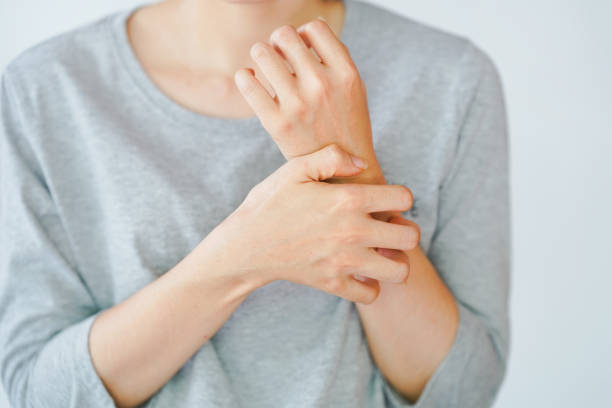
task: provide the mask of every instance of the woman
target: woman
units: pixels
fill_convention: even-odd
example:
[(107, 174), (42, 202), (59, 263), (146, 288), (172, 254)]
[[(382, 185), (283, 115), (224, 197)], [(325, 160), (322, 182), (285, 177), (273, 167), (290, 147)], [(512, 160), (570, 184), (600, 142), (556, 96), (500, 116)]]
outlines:
[(504, 103), (497, 71), (488, 57), (468, 41), (358, 1), (172, 0), (119, 12), (38, 45), (11, 62), (2, 78), (2, 254), (0, 294), (1, 375), (14, 406), (93, 407), (145, 405), (155, 407), (295, 407), (418, 406), (473, 407), (490, 405), (503, 378), (508, 352), (508, 290), (509, 256), (508, 153)]

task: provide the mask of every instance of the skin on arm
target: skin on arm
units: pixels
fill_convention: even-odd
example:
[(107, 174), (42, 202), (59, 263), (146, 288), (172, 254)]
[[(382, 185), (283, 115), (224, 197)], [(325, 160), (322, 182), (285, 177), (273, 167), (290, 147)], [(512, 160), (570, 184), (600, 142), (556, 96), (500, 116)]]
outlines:
[[(409, 400), (413, 402), (417, 401), (427, 383), (451, 348), (457, 332), (459, 321), (459, 314), (456, 302), (452, 294), (437, 273), (435, 268), (420, 247), (407, 251), (400, 251), (389, 249), (378, 249), (384, 255), (410, 266), (410, 276), (405, 282), (398, 284), (382, 282), (380, 294), (376, 301), (368, 305), (356, 304), (368, 341), (372, 355), (381, 371), (392, 385)], [(389, 222), (399, 224), (410, 225), (410, 221), (400, 216), (392, 216)]]
[[(123, 302), (103, 312), (93, 324), (89, 339), (89, 345), (93, 363), (105, 386), (119, 407), (135, 406), (146, 400), (173, 376), (178, 370), (224, 323), (247, 296), (263, 283), (250, 276), (235, 275), (213, 268), (202, 254), (203, 250), (202, 244), (168, 272)], [(210, 271), (225, 272), (214, 274)]]
[[(171, 270), (121, 303), (101, 313), (94, 322), (89, 339), (90, 352), (95, 369), (118, 406), (123, 407), (135, 406), (147, 400), (172, 377), (189, 358), (213, 336), (245, 298), (254, 290), (270, 282), (281, 279), (312, 287), (355, 302), (372, 303), (380, 293), (378, 281), (401, 282), (407, 277), (408, 265), (383, 256), (371, 248), (382, 246), (406, 251), (417, 246), (418, 235), (411, 226), (395, 225), (374, 219), (369, 214), (373, 212), (408, 210), (412, 198), (406, 187), (348, 184), (336, 185), (322, 182), (332, 177), (353, 177), (363, 170), (365, 163), (333, 144), (314, 153), (288, 162), (250, 191), (241, 205), (209, 234), (198, 246)], [(369, 277), (372, 281), (360, 282), (351, 277), (354, 272)]]
[[(237, 86), (287, 158), (298, 157), (329, 143), (337, 143), (353, 154), (368, 158), (372, 165), (367, 172), (350, 179), (354, 183), (386, 184), (385, 180), (374, 154), (365, 87), (345, 46), (340, 42), (326, 23), (316, 20), (296, 29), (290, 26), (282, 26), (271, 35), (269, 44), (255, 43), (250, 53), (277, 95), (273, 100), (250, 70), (242, 69), (235, 74)], [(429, 379), (450, 349), (456, 335), (459, 319), (456, 301), (419, 246), (407, 252), (383, 250), (382, 254), (410, 266), (410, 278), (401, 283), (381, 283), (380, 296), (372, 305), (357, 305), (368, 340), (371, 353), (382, 373), (397, 390), (410, 400), (417, 400)], [(417, 225), (395, 212), (381, 212), (374, 215), (379, 219), (418, 229)], [(318, 54), (318, 59), (309, 51), (310, 46)], [(294, 74), (290, 74), (285, 63), (290, 65)], [(347, 181), (338, 179), (333, 181), (342, 183)]]

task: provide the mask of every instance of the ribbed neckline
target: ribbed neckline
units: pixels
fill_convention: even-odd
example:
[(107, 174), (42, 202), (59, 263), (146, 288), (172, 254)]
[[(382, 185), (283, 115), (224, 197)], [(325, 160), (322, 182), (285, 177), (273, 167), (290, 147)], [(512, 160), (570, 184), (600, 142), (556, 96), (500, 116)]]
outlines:
[[(128, 38), (127, 27), (127, 20), (137, 10), (145, 6), (145, 3), (116, 13), (109, 21), (109, 27), (116, 51), (123, 67), (132, 81), (136, 84), (139, 92), (163, 114), (177, 122), (201, 129), (213, 129), (217, 132), (226, 132), (231, 133), (247, 131), (262, 128), (256, 116), (244, 118), (226, 118), (198, 113), (187, 108), (174, 101), (157, 86), (148, 75), (137, 58)], [(359, 3), (355, 0), (343, 0), (345, 8), (344, 22), (339, 39), (350, 47), (351, 40), (355, 32), (357, 22), (356, 7)]]

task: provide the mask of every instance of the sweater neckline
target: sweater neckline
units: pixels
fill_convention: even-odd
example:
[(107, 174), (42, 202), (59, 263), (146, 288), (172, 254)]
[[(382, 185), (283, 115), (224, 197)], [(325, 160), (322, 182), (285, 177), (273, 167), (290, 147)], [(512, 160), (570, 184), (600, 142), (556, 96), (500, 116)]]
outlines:
[[(180, 104), (171, 98), (156, 85), (146, 72), (137, 57), (130, 43), (127, 31), (127, 21), (130, 16), (146, 4), (141, 4), (116, 13), (110, 20), (109, 27), (115, 48), (123, 69), (135, 84), (138, 92), (144, 96), (153, 107), (161, 113), (169, 117), (176, 122), (201, 129), (213, 129), (217, 131), (232, 133), (247, 131), (252, 131), (259, 128), (263, 129), (257, 116), (238, 118), (231, 118), (204, 114), (196, 112)], [(345, 11), (343, 26), (339, 37), (341, 41), (350, 47), (351, 40), (355, 34), (357, 19), (356, 11), (357, 0), (343, 0)]]

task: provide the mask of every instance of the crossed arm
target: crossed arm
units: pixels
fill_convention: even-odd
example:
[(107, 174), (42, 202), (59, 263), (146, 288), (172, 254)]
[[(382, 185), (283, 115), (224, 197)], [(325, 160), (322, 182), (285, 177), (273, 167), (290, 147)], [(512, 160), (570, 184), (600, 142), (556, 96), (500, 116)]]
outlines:
[[(337, 143), (371, 163), (368, 171), (350, 179), (335, 179), (339, 182), (386, 184), (384, 176), (374, 153), (365, 88), (345, 46), (339, 42), (327, 23), (316, 20), (296, 30), (290, 26), (281, 27), (272, 34), (269, 43), (256, 43), (252, 49), (252, 56), (260, 72), (257, 79), (252, 70), (240, 70), (236, 76), (237, 85), (285, 155), (290, 159), (332, 142)], [(410, 277), (402, 283), (380, 283), (380, 292), (376, 301), (369, 305), (356, 303), (373, 357), (386, 379), (411, 402), (416, 401), (433, 373), (450, 348), (458, 326), (458, 311), (454, 299), (419, 246), (409, 252), (387, 249), (378, 251), (386, 256), (409, 266)], [(397, 213), (378, 213), (375, 217), (399, 224), (412, 224)], [(277, 94), (272, 99), (263, 86), (262, 81), (267, 81)], [(291, 65), (295, 74), (289, 72), (283, 59)], [(313, 57), (308, 48), (314, 49), (318, 58)], [(312, 129), (326, 129), (317, 132)]]
[[(491, 197), (506, 198), (507, 180), (495, 178), (505, 174), (504, 135), (498, 111), (490, 112), (482, 98), (499, 93), (494, 76), (487, 70), (466, 122), (455, 165), (442, 189), (441, 219), (427, 257), (414, 241), (411, 222), (396, 217), (382, 223), (362, 216), (367, 213), (406, 211), (410, 201), (405, 189), (386, 185), (373, 151), (363, 85), (342, 45), (325, 36), (327, 27), (317, 22), (298, 33), (285, 26), (271, 42), (285, 51), (285, 58), (301, 58), (296, 75), (283, 77), (313, 94), (286, 93), (292, 102), (287, 111), (282, 99), (265, 98), (253, 81), (248, 70), (236, 76), (239, 86), (289, 160), (282, 168), (253, 191), (240, 213), (254, 213), (270, 231), (287, 233), (279, 242), (297, 242), (303, 234), (283, 228), (282, 221), (292, 218), (282, 200), (299, 196), (301, 218), (291, 219), (305, 225), (301, 232), (312, 230), (339, 240), (327, 248), (312, 246), (312, 251), (333, 261), (337, 248), (357, 254), (363, 262), (354, 267), (381, 281), (361, 284), (313, 265), (303, 253), (294, 252), (292, 260), (301, 267), (291, 272), (293, 281), (316, 275), (320, 280), (301, 283), (333, 291), (356, 302), (374, 359), (383, 374), (409, 403), (429, 405), (481, 406), (490, 401), (503, 376), (506, 355), (505, 294), (495, 300), (493, 312), (485, 311), (487, 288), (504, 288), (506, 276), (506, 207), (491, 209)], [(107, 406), (112, 403), (96, 381), (98, 375), (118, 406), (136, 406), (157, 391), (224, 322), (249, 293), (279, 275), (283, 264), (257, 248), (241, 266), (240, 248), (266, 241), (231, 218), (174, 268), (120, 304), (92, 316), (92, 298), (73, 269), (68, 239), (49, 193), (23, 140), (22, 112), (18, 112), (8, 77), (2, 80), (2, 127), (3, 197), (19, 197), (0, 208), (2, 245), (0, 295), (0, 349), (3, 379), (12, 402), (28, 406), (44, 402), (65, 406)], [(370, 164), (365, 170), (337, 149), (317, 149), (335, 143)], [(302, 53), (305, 43), (316, 48), (326, 72)], [(334, 187), (316, 181), (330, 178), (335, 182), (367, 183), (359, 189)], [(274, 71), (274, 54), (261, 53), (255, 60)], [(355, 247), (379, 247), (384, 257), (373, 257)], [(56, 383), (47, 380), (51, 369), (70, 381)], [(255, 263), (270, 276), (243, 273)], [(488, 167), (476, 176), (468, 171), (483, 162)], [(471, 234), (470, 226), (480, 222), (488, 225)], [(438, 375), (443, 365), (454, 370), (447, 375)], [(341, 236), (339, 232), (361, 231), (362, 235)], [(490, 140), (483, 137), (482, 129), (498, 136)], [(223, 247), (225, 241), (235, 241), (235, 248)], [(277, 82), (275, 89), (289, 91)], [(409, 277), (404, 281), (408, 263), (410, 267)], [(90, 352), (96, 372), (89, 364)]]
[[(461, 131), (453, 169), (440, 190), (440, 221), (430, 251), (431, 257), (437, 260), (447, 281), (454, 282), (459, 299), (451, 292), (430, 260), (419, 246), (409, 250), (378, 249), (381, 254), (409, 266), (410, 276), (401, 283), (381, 282), (377, 300), (371, 304), (356, 303), (368, 341), (371, 353), (381, 372), (391, 385), (396, 403), (408, 406), (418, 401), (429, 382), (430, 394), (451, 392), (443, 375), (435, 382), (431, 380), (446, 358), (448, 369), (457, 377), (455, 391), (466, 395), (448, 398), (444, 405), (451, 406), (454, 399), (461, 406), (468, 403), (476, 377), (488, 372), (489, 378), (482, 382), (482, 392), (468, 404), (478, 406), (491, 402), (503, 376), (507, 346), (506, 305), (508, 270), (508, 196), (507, 139), (504, 106), (500, 81), (491, 60), (469, 44), (464, 58), (471, 63), (477, 61), (482, 67)], [(243, 70), (236, 73), (236, 83), (246, 99), (287, 158), (307, 153), (328, 143), (336, 143), (372, 164), (367, 171), (353, 178), (331, 180), (338, 183), (385, 184), (385, 178), (374, 153), (365, 87), (347, 48), (338, 39), (326, 23), (315, 20), (295, 30), (290, 26), (281, 27), (271, 35), (269, 43), (257, 43), (251, 50), (258, 70)], [(373, 214), (375, 218), (407, 226), (415, 224), (395, 212)], [(488, 289), (501, 294), (492, 311), (483, 310)], [(276, 94), (272, 99), (259, 81), (267, 82)], [(443, 397), (437, 395), (420, 401), (425, 405)], [(489, 224), (480, 235), (469, 231), (481, 229), (482, 222)], [(466, 381), (461, 378), (462, 372), (472, 378)], [(470, 359), (481, 363), (468, 367)], [(287, 62), (295, 73), (287, 72)], [(469, 248), (469, 252), (461, 252), (458, 248)], [(454, 265), (448, 265), (448, 260), (454, 258)], [(474, 332), (466, 333), (470, 324)]]

